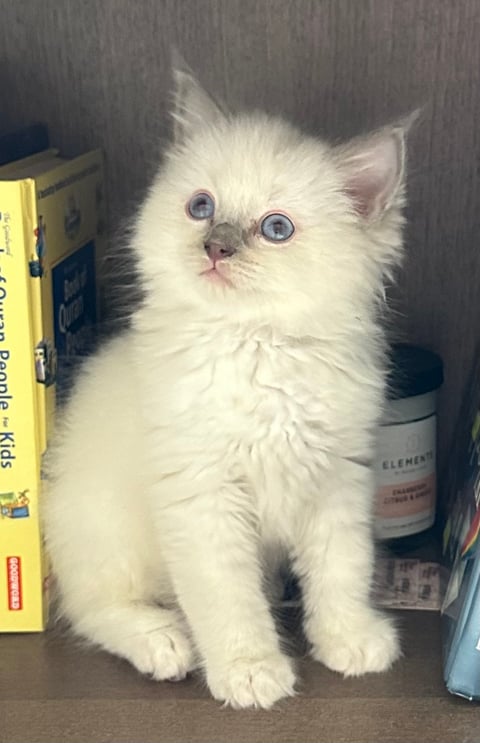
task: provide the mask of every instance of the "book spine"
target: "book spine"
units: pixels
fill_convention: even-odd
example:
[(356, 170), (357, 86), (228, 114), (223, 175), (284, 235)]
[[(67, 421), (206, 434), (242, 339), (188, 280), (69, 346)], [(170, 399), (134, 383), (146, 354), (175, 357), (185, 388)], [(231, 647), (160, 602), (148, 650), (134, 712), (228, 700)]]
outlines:
[(46, 269), (42, 221), (37, 214), (36, 191), (34, 179), (26, 179), (19, 182), (23, 207), (22, 211), (25, 258), (28, 269), (28, 285), (30, 301), (33, 341), (35, 378), (37, 382), (35, 386), (37, 402), (36, 424), (39, 450), (41, 454), (46, 450), (47, 441), (46, 422), (46, 393), (44, 381), (42, 377), (42, 342), (44, 338), (42, 304), (42, 290), (41, 286)]
[(29, 280), (29, 268), (25, 253), (24, 195), (21, 183), (2, 181), (0, 185), (0, 563), (0, 631), (21, 631), (43, 629), (42, 577), (40, 556), (41, 550), (38, 513), (38, 498), (40, 463), (37, 386), (35, 376), (34, 339)]

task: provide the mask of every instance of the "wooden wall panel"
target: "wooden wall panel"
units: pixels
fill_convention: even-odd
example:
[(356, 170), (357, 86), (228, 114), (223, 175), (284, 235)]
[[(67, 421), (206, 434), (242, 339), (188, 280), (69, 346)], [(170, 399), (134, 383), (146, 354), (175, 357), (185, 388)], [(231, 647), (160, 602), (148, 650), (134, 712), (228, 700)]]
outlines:
[(223, 0), (0, 0), (0, 130), (38, 119), (48, 121), (53, 140), (69, 153), (100, 144), (106, 151), (112, 222), (127, 221), (157, 165), (158, 155), (168, 133), (169, 47), (174, 41), (206, 85), (232, 106), (259, 106), (283, 113), (308, 130), (334, 138), (347, 136), (401, 115), (420, 105), (424, 107), (423, 120), (411, 140), (408, 261), (395, 296), (399, 325), (410, 338), (438, 350), (446, 359), (446, 381), (441, 404), (441, 452), (445, 453), (458, 405), (459, 395), (479, 333), (480, 293), (479, 223), (480, 89), (480, 0)]

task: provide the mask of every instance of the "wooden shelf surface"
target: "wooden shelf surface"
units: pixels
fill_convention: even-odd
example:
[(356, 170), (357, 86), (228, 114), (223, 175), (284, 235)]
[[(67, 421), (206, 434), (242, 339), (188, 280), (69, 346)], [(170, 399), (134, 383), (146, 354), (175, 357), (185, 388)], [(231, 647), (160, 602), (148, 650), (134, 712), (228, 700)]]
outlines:
[(272, 711), (235, 711), (223, 708), (210, 697), (201, 679), (192, 678), (180, 683), (156, 683), (140, 676), (127, 663), (103, 653), (84, 648), (71, 638), (48, 632), (42, 635), (0, 635), (0, 743), (113, 743), (132, 742), (164, 743), (178, 741), (193, 743), (287, 743), (376, 743), (478, 743), (480, 739), (480, 705), (450, 696), (443, 685), (441, 662), (441, 639), (439, 614), (431, 612), (404, 612), (398, 615), (403, 635), (404, 656), (388, 674), (345, 680), (309, 659), (299, 659), (299, 695), (280, 704)]

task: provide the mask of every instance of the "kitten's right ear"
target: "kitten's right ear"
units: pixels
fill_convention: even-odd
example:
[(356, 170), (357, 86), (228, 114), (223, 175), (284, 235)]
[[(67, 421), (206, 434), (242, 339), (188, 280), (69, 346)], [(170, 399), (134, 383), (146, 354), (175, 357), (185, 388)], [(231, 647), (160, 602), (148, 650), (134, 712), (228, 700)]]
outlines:
[(172, 116), (174, 120), (174, 143), (181, 143), (190, 137), (201, 126), (212, 124), (224, 116), (224, 112), (208, 93), (199, 84), (191, 70), (177, 50), (173, 50), (172, 59), (174, 86), (173, 105)]

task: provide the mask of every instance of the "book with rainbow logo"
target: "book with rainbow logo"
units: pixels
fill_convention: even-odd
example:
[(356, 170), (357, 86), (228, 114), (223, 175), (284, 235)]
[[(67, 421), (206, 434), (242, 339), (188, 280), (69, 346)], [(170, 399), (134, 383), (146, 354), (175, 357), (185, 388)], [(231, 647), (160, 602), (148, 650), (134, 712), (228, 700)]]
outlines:
[(480, 353), (478, 353), (472, 378), (468, 386), (460, 417), (450, 464), (450, 475), (447, 481), (448, 514), (443, 537), (443, 553), (448, 572), (448, 580), (442, 608), (444, 631), (444, 675), (446, 686), (450, 692), (471, 700), (480, 698)]

